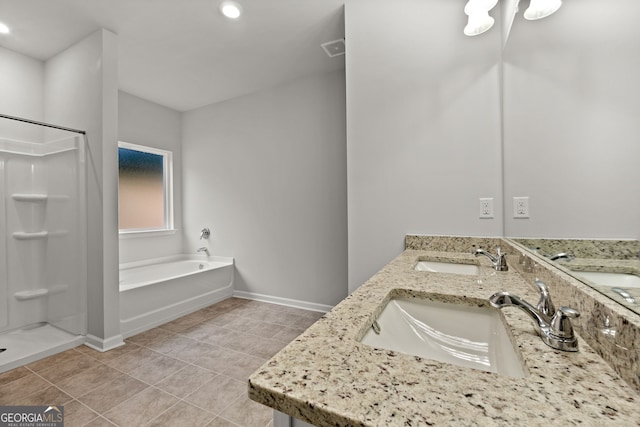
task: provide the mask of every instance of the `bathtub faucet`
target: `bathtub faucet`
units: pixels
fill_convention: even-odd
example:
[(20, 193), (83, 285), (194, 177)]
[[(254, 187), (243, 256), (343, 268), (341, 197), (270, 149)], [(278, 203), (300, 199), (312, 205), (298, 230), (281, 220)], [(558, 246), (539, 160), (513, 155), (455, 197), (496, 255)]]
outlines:
[(197, 248), (197, 253), (201, 252), (205, 252), (207, 256), (211, 256), (210, 255), (209, 251), (207, 247), (202, 247), (198, 249)]
[(200, 239), (200, 240), (204, 239), (208, 239), (209, 238), (211, 233), (209, 228), (206, 228), (206, 227), (201, 230)]

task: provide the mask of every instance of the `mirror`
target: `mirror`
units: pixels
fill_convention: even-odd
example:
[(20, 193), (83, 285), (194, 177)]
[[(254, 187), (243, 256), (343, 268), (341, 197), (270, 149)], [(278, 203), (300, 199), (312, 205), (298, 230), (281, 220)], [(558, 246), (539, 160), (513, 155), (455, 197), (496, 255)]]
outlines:
[[(562, 8), (552, 16), (538, 21), (525, 21), (520, 11), (515, 17), (503, 54), (503, 93), (505, 236), (516, 240), (543, 255), (572, 254), (573, 258), (561, 257), (553, 261), (571, 274), (640, 314), (640, 286), (635, 288), (623, 280), (639, 277), (638, 240), (640, 236), (640, 166), (640, 71), (640, 26), (635, 22), (640, 14), (640, 3), (636, 0), (582, 0), (563, 3)], [(529, 218), (513, 218), (513, 197), (529, 197)], [(607, 278), (582, 275), (584, 271), (608, 272), (615, 275)], [(610, 292), (611, 288), (618, 288), (632, 297)]]

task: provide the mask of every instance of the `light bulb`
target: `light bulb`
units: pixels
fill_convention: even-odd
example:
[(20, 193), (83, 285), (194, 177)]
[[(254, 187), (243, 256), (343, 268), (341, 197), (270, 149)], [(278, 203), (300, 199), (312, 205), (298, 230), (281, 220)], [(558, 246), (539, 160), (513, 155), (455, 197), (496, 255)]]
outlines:
[(239, 4), (232, 1), (226, 1), (220, 4), (220, 9), (221, 13), (226, 17), (230, 19), (236, 19), (240, 17), (241, 13), (241, 8)]
[(530, 0), (530, 4), (528, 8), (524, 11), (524, 18), (528, 20), (536, 20), (544, 18), (554, 13), (560, 8), (562, 4), (562, 0)]
[(464, 10), (465, 14), (470, 15), (468, 16), (475, 14), (489, 11), (494, 8), (497, 4), (499, 0), (469, 0), (465, 6)]
[(493, 25), (495, 21), (493, 17), (489, 16), (488, 12), (485, 11), (484, 13), (476, 13), (468, 16), (468, 23), (464, 30), (464, 34), (468, 36), (475, 36), (483, 33), (490, 29)]

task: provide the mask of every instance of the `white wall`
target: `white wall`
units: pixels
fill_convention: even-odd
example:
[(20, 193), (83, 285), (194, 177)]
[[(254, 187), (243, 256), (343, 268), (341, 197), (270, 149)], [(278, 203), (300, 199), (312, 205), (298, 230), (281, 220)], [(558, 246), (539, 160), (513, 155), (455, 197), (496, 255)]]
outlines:
[[(501, 146), (499, 66), (501, 42), (500, 28), (470, 39), (462, 34), (467, 19), (463, 12), (464, 3), (447, 0), (347, 0), (345, 8), (346, 41), (347, 127), (349, 233), (349, 290), (353, 290), (403, 250), (404, 235), (410, 232), (439, 235), (502, 236)], [(494, 219), (479, 219), (479, 201), (480, 197), (494, 197), (495, 215)], [(499, 10), (492, 13), (500, 23)]]
[[(4, 48), (0, 46), (0, 114), (20, 117), (42, 122), (44, 113), (43, 101), (44, 91), (44, 63), (38, 60)], [(12, 139), (39, 142), (42, 138), (42, 129), (36, 126), (26, 124), (5, 119), (0, 119), (0, 138)]]
[(181, 113), (119, 90), (118, 105), (118, 136), (121, 141), (167, 150), (173, 152), (174, 200), (174, 225), (177, 231), (173, 234), (168, 234), (149, 236), (120, 237), (119, 255), (121, 263), (178, 254), (182, 252), (182, 184), (181, 131)]
[(640, 238), (640, 198), (637, 193), (640, 180), (640, 78), (640, 29), (636, 21), (640, 13), (640, 2), (633, 0), (618, 0), (607, 2), (585, 0), (578, 2), (566, 2), (557, 13), (541, 21), (527, 22), (519, 15), (513, 26), (504, 56), (505, 192), (508, 214), (512, 196), (530, 196), (530, 219), (514, 219), (506, 214), (505, 231), (506, 236), (572, 238)]
[(117, 197), (117, 86), (117, 36), (106, 30), (99, 30), (45, 62), (45, 121), (68, 127), (86, 130), (88, 137), (87, 167), (88, 207), (88, 338), (90, 343), (98, 347), (107, 348), (121, 343), (119, 311)]
[[(346, 178), (344, 72), (340, 71), (297, 80), (275, 88), (183, 113), (183, 183), (185, 250), (190, 253), (206, 243), (214, 255), (236, 257), (236, 290), (325, 305), (334, 305), (347, 295), (347, 276)], [(212, 235), (208, 242), (198, 240), (201, 227), (211, 227)]]

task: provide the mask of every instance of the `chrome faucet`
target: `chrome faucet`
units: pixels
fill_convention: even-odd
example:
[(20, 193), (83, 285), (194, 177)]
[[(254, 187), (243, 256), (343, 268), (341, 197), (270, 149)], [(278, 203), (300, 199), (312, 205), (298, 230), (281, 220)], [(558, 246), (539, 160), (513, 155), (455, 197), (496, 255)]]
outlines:
[(569, 261), (573, 260), (575, 257), (573, 254), (561, 252), (551, 256), (548, 256), (549, 259), (553, 261), (556, 260), (561, 259), (565, 259)]
[(500, 248), (498, 245), (497, 249), (497, 253), (495, 256), (490, 254), (482, 249), (477, 249), (471, 253), (476, 256), (481, 255), (488, 257), (491, 261), (495, 270), (498, 271), (508, 271), (508, 268), (506, 260), (506, 254), (502, 253)]
[(206, 228), (206, 227), (201, 230), (200, 239), (207, 239), (209, 238), (211, 233), (209, 228)]
[(536, 279), (535, 284), (540, 294), (540, 298), (536, 308), (516, 295), (505, 292), (499, 292), (492, 295), (489, 299), (490, 304), (494, 307), (499, 309), (509, 306), (514, 306), (520, 308), (534, 320), (535, 329), (545, 344), (555, 349), (574, 352), (578, 350), (578, 342), (573, 330), (571, 319), (579, 317), (580, 313), (576, 310), (572, 308), (563, 306), (556, 310), (551, 300), (546, 283)]
[(210, 255), (209, 251), (207, 247), (202, 247), (198, 249), (197, 248), (197, 253), (201, 252), (205, 252), (208, 257)]

